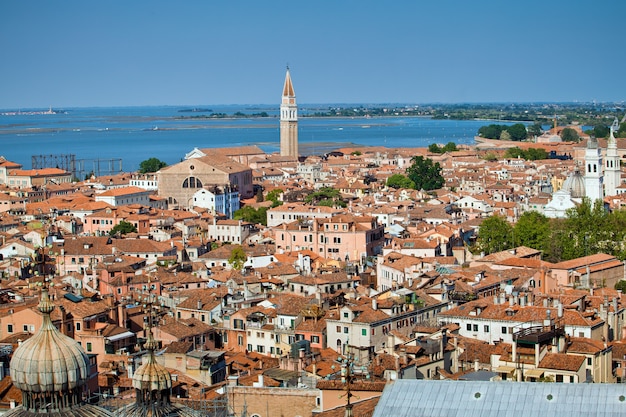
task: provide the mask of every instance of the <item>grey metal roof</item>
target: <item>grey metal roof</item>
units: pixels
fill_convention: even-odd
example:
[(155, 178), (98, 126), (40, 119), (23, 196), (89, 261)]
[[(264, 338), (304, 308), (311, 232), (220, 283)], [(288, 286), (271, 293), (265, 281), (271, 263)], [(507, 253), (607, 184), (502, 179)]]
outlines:
[(466, 374), (459, 378), (459, 380), (468, 381), (491, 381), (494, 377), (498, 377), (500, 375), (497, 373), (484, 370), (478, 370), (480, 371), (471, 372)]
[(615, 416), (626, 415), (626, 387), (622, 384), (575, 384), (553, 383), (463, 381), (398, 380), (386, 387), (372, 417), (404, 417), (435, 416), (439, 417), (540, 416), (561, 417), (592, 416)]

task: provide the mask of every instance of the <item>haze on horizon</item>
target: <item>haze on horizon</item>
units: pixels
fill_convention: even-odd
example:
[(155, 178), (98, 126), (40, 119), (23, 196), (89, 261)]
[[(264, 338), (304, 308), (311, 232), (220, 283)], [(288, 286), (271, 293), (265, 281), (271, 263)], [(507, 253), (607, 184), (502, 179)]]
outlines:
[(90, 107), (154, 105), (266, 104), (279, 103), (285, 68), (289, 64), (299, 103), (439, 103), (620, 102), (624, 100), (621, 18), (626, 10), (626, 2), (571, 2), (563, 0), (514, 2), (449, 0), (434, 2), (400, 1), (388, 4), (379, 1), (339, 2), (324, 0), (306, 3), (282, 1), (264, 2), (249, 0), (226, 2), (186, 1), (86, 2), (75, 0), (56, 2), (36, 0), (29, 2), (0, 2), (0, 109)]

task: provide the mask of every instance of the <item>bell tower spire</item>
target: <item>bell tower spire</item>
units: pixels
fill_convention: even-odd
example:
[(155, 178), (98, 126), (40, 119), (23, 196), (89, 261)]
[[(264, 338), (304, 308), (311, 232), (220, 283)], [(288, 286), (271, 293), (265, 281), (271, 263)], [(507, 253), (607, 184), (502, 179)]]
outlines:
[(296, 98), (290, 74), (289, 67), (287, 66), (285, 79), (283, 89), (280, 110), (280, 155), (290, 157), (294, 159), (298, 159), (298, 120)]

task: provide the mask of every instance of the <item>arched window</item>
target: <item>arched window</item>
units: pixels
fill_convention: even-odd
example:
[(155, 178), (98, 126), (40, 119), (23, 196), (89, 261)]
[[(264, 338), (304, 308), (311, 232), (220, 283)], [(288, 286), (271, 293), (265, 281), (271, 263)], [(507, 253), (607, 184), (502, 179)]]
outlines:
[(182, 188), (202, 188), (202, 184), (200, 180), (195, 177), (189, 177), (185, 179), (183, 183)]

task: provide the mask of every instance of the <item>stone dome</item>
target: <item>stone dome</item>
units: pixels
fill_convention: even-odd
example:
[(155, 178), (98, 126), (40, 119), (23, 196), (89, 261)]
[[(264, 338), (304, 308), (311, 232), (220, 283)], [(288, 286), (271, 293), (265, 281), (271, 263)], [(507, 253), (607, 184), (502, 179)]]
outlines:
[(152, 327), (150, 324), (146, 330), (147, 336), (146, 342), (144, 345), (148, 352), (148, 357), (146, 363), (142, 364), (134, 373), (133, 378), (133, 387), (138, 390), (151, 391), (160, 391), (169, 390), (172, 386), (171, 376), (168, 370), (163, 366), (157, 363), (155, 357), (154, 352), (158, 346), (152, 334)]
[(147, 335), (147, 339), (144, 345), (148, 352), (147, 359), (133, 374), (132, 383), (136, 393), (136, 400), (133, 404), (120, 408), (115, 414), (120, 417), (198, 417), (202, 414), (185, 406), (177, 404), (171, 402), (170, 397), (172, 381), (170, 372), (163, 366), (157, 363), (154, 352), (157, 348), (157, 344), (153, 336), (151, 323), (154, 318), (150, 317), (146, 331)]
[(564, 182), (562, 189), (570, 193), (571, 198), (582, 198), (586, 195), (585, 190), (585, 182), (584, 178), (578, 169), (575, 169), (573, 173), (570, 174)]
[(22, 405), (6, 412), (2, 417), (28, 417), (50, 415), (69, 417), (114, 417), (108, 410), (84, 402), (86, 384), (90, 374), (90, 368), (88, 358), (80, 345), (73, 339), (64, 335), (55, 327), (50, 318), (50, 314), (54, 308), (48, 295), (48, 290), (44, 287), (38, 307), (43, 315), (42, 327), (36, 334), (24, 342), (15, 351), (9, 366), (13, 385), (22, 391)]
[(147, 362), (143, 364), (134, 372), (133, 379), (133, 387), (139, 390), (158, 391), (169, 390), (172, 385), (171, 375), (165, 367), (157, 363), (152, 352), (149, 353)]
[(14, 386), (25, 392), (41, 393), (69, 391), (81, 387), (87, 382), (89, 375), (89, 360), (81, 346), (73, 339), (63, 334), (55, 327), (50, 318), (50, 313), (54, 308), (48, 296), (46, 288), (42, 292), (42, 297), (38, 307), (43, 314), (43, 321), (41, 329), (33, 336), (21, 344), (14, 353), (10, 365), (11, 376)]

